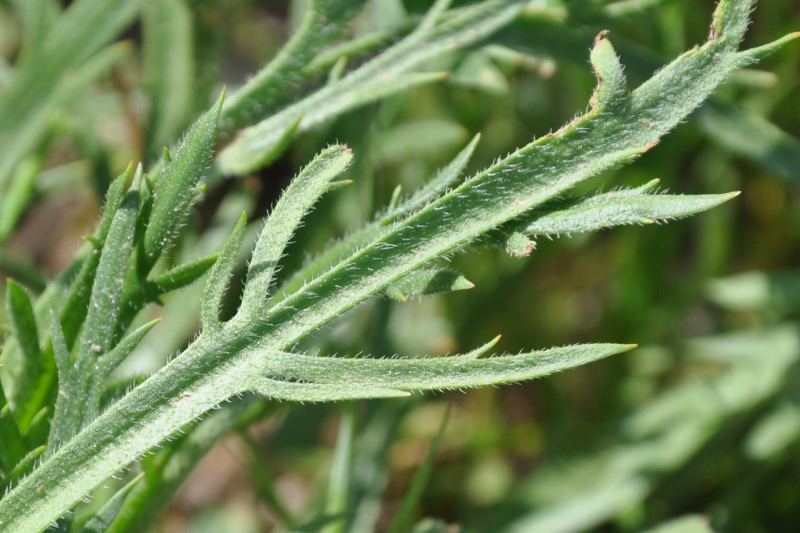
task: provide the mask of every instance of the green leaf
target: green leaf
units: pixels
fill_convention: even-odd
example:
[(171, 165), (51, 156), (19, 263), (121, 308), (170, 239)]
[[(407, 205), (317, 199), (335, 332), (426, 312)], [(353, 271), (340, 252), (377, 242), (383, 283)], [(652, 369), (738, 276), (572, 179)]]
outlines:
[(795, 312), (800, 306), (800, 273), (791, 270), (775, 272), (750, 272), (711, 281), (707, 288), (708, 297), (716, 304), (728, 309), (739, 310), (748, 310), (778, 316)]
[(28, 387), (36, 387), (35, 381), (44, 370), (40, 347), (38, 330), (30, 297), (25, 289), (9, 277), (7, 281), (7, 303), (13, 332), (18, 341), (26, 364), (24, 373), (28, 376)]
[(295, 178), (272, 211), (262, 229), (249, 265), (246, 284), (242, 299), (241, 309), (252, 317), (254, 313), (260, 313), (265, 307), (274, 272), (286, 246), (302, 219), (324, 193), (329, 190), (331, 182), (345, 170), (352, 160), (352, 153), (348, 147), (335, 145), (324, 150)]
[(45, 402), (54, 378), (55, 371), (51, 362), (42, 354), (36, 316), (27, 291), (14, 281), (9, 279), (6, 297), (11, 329), (14, 334), (7, 343), (2, 352), (2, 367), (4, 393), (16, 423), (24, 434), (32, 418)]
[[(618, 190), (565, 202), (551, 209), (543, 209), (544, 213), (537, 216), (536, 211), (512, 224), (514, 228), (529, 235), (559, 235), (595, 231), (603, 228), (631, 224), (652, 224), (660, 221), (673, 220), (692, 215), (715, 207), (739, 195), (739, 191), (725, 194), (703, 195), (684, 195), (648, 194), (640, 189)], [(651, 187), (658, 183), (657, 179), (643, 187)]]
[(34, 197), (36, 179), (42, 167), (42, 156), (34, 155), (23, 160), (17, 168), (15, 175), (7, 192), (0, 203), (0, 247), (13, 232), (17, 223)]
[(296, 128), (298, 132), (303, 132), (334, 116), (419, 85), (444, 79), (441, 73), (408, 72), (425, 60), (450, 50), (467, 46), (492, 33), (510, 21), (519, 11), (518, 3), (508, 0), (490, 0), (466, 8), (452, 17), (445, 17), (444, 22), (438, 24), (441, 4), (430, 11), (419, 28), (363, 66), (242, 132), (219, 154), (218, 166), (224, 174), (243, 174), (258, 168), (264, 152), (269, 152), (284, 136), (286, 131), (294, 125), (298, 116), (302, 117)]
[(421, 499), (433, 469), (436, 453), (442, 440), (449, 416), (449, 408), (440, 426), (440, 428), (435, 438), (431, 444), (424, 460), (415, 474), (411, 484), (403, 499), (400, 509), (397, 513), (389, 531), (391, 533), (401, 533), (410, 530), (416, 509)]
[(157, 156), (160, 149), (174, 139), (189, 123), (193, 109), (193, 41), (191, 21), (191, 11), (184, 0), (145, 0), (142, 9), (143, 52), (143, 65), (152, 104), (151, 118), (148, 122), (147, 155)]
[[(30, 471), (34, 468), (36, 462), (44, 453), (47, 447), (43, 445), (35, 448), (26, 453), (11, 471), (5, 484), (7, 488), (14, 485)], [(4, 433), (4, 440), (6, 436)]]
[(407, 275), (388, 286), (385, 290), (386, 295), (398, 301), (406, 302), (409, 297), (426, 295), (474, 288), (474, 284), (457, 272), (444, 269), (420, 269)]
[(262, 417), (266, 409), (262, 400), (253, 396), (248, 396), (233, 401), (209, 415), (194, 427), (186, 428), (187, 435), (171, 445), (165, 457), (160, 455), (158, 461), (144, 464), (144, 479), (133, 489), (115, 518), (105, 533), (137, 533), (149, 530), (154, 527), (158, 520), (188, 476), (201, 460), (221, 438), (230, 432)]
[[(529, 379), (624, 351), (631, 346), (606, 344), (575, 346), (513, 356), (477, 358), (468, 355), (440, 358), (404, 359), (342, 359), (286, 353), (301, 341), (343, 313), (384, 290), (390, 284), (447, 253), (464, 247), (500, 226), (562, 195), (599, 173), (627, 161), (653, 143), (697, 107), (733, 70), (749, 59), (737, 52), (751, 5), (749, 0), (723, 0), (717, 8), (713, 39), (678, 58), (633, 92), (598, 105), (557, 132), (518, 150), (396, 224), (382, 236), (262, 313), (243, 303), (235, 320), (228, 321), (218, 332), (202, 333), (187, 349), (84, 428), (0, 501), (0, 519), (11, 533), (40, 530), (59, 517), (100, 482), (230, 397), (253, 390), (271, 398), (298, 401), (323, 401), (408, 395), (408, 391), (480, 386)], [(257, 283), (250, 277), (244, 291)], [(37, 498), (37, 486), (48, 497)]]
[(156, 277), (151, 280), (153, 296), (156, 297), (179, 289), (188, 286), (201, 277), (215, 264), (219, 257), (217, 253), (196, 259), (180, 265)]
[[(458, 180), (469, 161), (481, 137), (478, 133), (472, 140), (450, 163), (444, 167), (430, 180), (409, 198), (402, 202), (395, 196), (386, 212), (375, 221), (329, 247), (325, 252), (291, 276), (277, 293), (272, 303), (277, 303), (284, 295), (293, 293), (306, 282), (339, 263), (356, 250), (368, 244), (381, 234), (387, 231), (391, 222), (423, 207), (442, 194)], [(396, 189), (396, 195), (400, 195), (400, 189)]]
[[(21, 63), (31, 61), (40, 53), (41, 46), (45, 42), (48, 32), (52, 30), (52, 25), (61, 13), (61, 6), (54, 0), (25, 0), (13, 2), (23, 23), (23, 42), (21, 46), (20, 55), (17, 61)], [(31, 56), (30, 60), (26, 56)]]
[(291, 353), (265, 353), (257, 351), (248, 357), (259, 373), (250, 376), (244, 390), (253, 390), (271, 398), (298, 401), (330, 401), (350, 399), (402, 396), (414, 391), (433, 390), (439, 391), (482, 386), (534, 379), (633, 349), (634, 345), (602, 344), (572, 346), (522, 354), (479, 358), (471, 354), (444, 357), (396, 358), (389, 359), (320, 357)]
[(182, 225), (188, 213), (189, 208), (197, 195), (197, 186), (206, 168), (211, 155), (217, 132), (217, 124), (225, 94), (224, 88), (218, 99), (209, 111), (198, 119), (185, 135), (178, 147), (173, 153), (170, 162), (163, 166), (153, 191), (154, 201), (144, 237), (144, 258), (150, 268), (161, 255), (175, 240), (178, 228)]
[(766, 119), (756, 114), (734, 106), (717, 98), (699, 110), (697, 118), (706, 135), (721, 146), (737, 154), (760, 163), (768, 170), (794, 183), (800, 183), (800, 140), (790, 135)]
[(111, 351), (98, 357), (94, 379), (94, 385), (91, 390), (90, 399), (90, 403), (99, 405), (100, 399), (104, 390), (104, 382), (111, 373), (139, 344), (144, 337), (162, 319), (156, 319), (142, 325), (133, 331), (119, 342)]
[(234, 130), (261, 120), (269, 116), (286, 103), (291, 94), (289, 90), (298, 86), (305, 78), (302, 71), (315, 55), (339, 36), (366, 4), (366, 0), (312, 0), (297, 31), (271, 62), (254, 76), (242, 87), (231, 95), (223, 110), (222, 127), (229, 131)]
[(54, 414), (47, 446), (47, 455), (53, 454), (59, 446), (68, 441), (76, 431), (76, 426), (79, 426), (82, 416), (79, 405), (74, 401), (82, 392), (79, 381), (75, 376), (75, 367), (68, 351), (58, 315), (55, 309), (51, 308), (51, 320), (50, 331), (55, 361), (58, 369), (58, 390)]
[(16, 423), (11, 415), (10, 409), (1, 384), (0, 384), (0, 433), (3, 439), (3, 446), (0, 446), (0, 473), (7, 474), (8, 479), (3, 482), (8, 486), (15, 481), (14, 474), (15, 467), (27, 452), (27, 447)]
[(219, 319), (220, 307), (224, 298), (231, 276), (236, 265), (236, 261), (242, 242), (247, 222), (246, 213), (243, 213), (233, 230), (219, 258), (212, 268), (203, 293), (201, 311), (201, 320), (203, 329), (212, 330), (219, 329), (221, 325)]
[(121, 509), (127, 497), (131, 492), (144, 477), (146, 473), (142, 472), (136, 476), (124, 486), (117, 491), (89, 521), (84, 526), (81, 530), (81, 533), (106, 533), (110, 525)]
[(344, 533), (346, 524), (346, 514), (350, 506), (351, 478), (357, 412), (354, 405), (344, 405), (338, 431), (337, 439), (330, 465), (328, 483), (324, 505), (323, 516), (340, 517), (329, 523), (322, 529), (322, 533)]
[(106, 202), (103, 214), (98, 227), (88, 245), (82, 250), (84, 258), (77, 276), (71, 284), (60, 314), (65, 339), (68, 347), (72, 346), (85, 319), (91, 295), (92, 286), (94, 282), (101, 256), (100, 252), (104, 245), (110, 228), (123, 197), (127, 183), (133, 174), (134, 168), (132, 162), (122, 174), (113, 181), (106, 196)]
[[(43, 53), (48, 53), (46, 64), (34, 62), (16, 66), (15, 74), (4, 89), (3, 97), (0, 101), (0, 114), (4, 119), (0, 127), (0, 191), (5, 191), (9, 179), (17, 164), (33, 150), (45, 132), (54, 112), (82, 96), (87, 85), (106, 72), (114, 64), (131, 51), (130, 43), (121, 42), (107, 47), (84, 62), (68, 65), (72, 58), (58, 58), (62, 54), (53, 52), (59, 47), (48, 43), (53, 39), (49, 39)], [(135, 6), (138, 0), (127, 3), (125, 8), (115, 10), (121, 15), (129, 11), (129, 6)], [(61, 46), (66, 52), (79, 52), (70, 46)], [(69, 35), (70, 43), (80, 36)], [(84, 5), (92, 2), (83, 1)], [(114, 22), (109, 20), (109, 27)], [(105, 32), (95, 32), (99, 35)]]

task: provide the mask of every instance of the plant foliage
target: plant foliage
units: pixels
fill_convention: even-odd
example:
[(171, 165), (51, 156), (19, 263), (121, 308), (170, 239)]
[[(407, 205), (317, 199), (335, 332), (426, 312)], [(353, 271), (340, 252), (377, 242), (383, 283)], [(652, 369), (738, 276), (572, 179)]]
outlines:
[[(364, 5), (364, 1), (320, 0), (313, 2), (297, 33), (269, 65), (231, 96), (221, 95), (149, 172), (132, 164), (108, 187), (102, 218), (71, 266), (34, 300), (21, 284), (8, 280), (7, 304), (11, 327), (3, 353), (0, 467), (7, 492), (0, 501), (0, 529), (11, 532), (42, 531), (55, 522), (69, 528), (68, 512), (97, 487), (186, 428), (194, 428), (172, 453), (191, 464), (238, 420), (245, 420), (260, 408), (254, 394), (273, 401), (320, 402), (409, 396), (417, 391), (439, 391), (508, 383), (549, 375), (632, 349), (628, 344), (582, 344), (512, 355), (490, 353), (498, 339), (462, 355), (399, 357), (387, 352), (349, 357), (304, 352), (298, 345), (336, 319), (369, 299), (385, 295), (398, 300), (474, 287), (461, 273), (440, 266), (442, 260), (471, 246), (498, 243), (514, 255), (530, 255), (537, 237), (585, 232), (627, 224), (646, 224), (688, 216), (717, 206), (739, 193), (688, 196), (653, 193), (656, 183), (597, 194), (576, 194), (591, 178), (631, 161), (657, 146), (660, 138), (685, 119), (729, 77), (779, 47), (785, 40), (739, 52), (752, 5), (750, 0), (722, 0), (717, 7), (707, 42), (682, 54), (632, 91), (607, 33), (597, 34), (589, 57), (598, 82), (585, 112), (555, 132), (541, 137), (465, 179), (460, 179), (478, 142), (478, 137), (416, 193), (402, 199), (399, 189), (386, 211), (284, 279), (276, 277), (288, 244), (323, 195), (344, 186), (355, 154), (346, 146), (334, 143), (320, 152), (294, 178), (262, 224), (249, 226), (243, 212), (220, 252), (191, 260), (165, 271), (163, 262), (185, 231), (190, 212), (204, 188), (203, 177), (212, 161), (214, 176), (249, 173), (277, 159), (294, 135), (348, 111), (444, 76), (415, 69), (448, 48), (468, 46), (496, 32), (521, 14), (521, 2), (490, 0), (451, 10), (447, 1), (437, 1), (410, 32), (349, 72), (342, 54), (321, 86), (310, 89), (323, 67), (322, 50), (340, 36)], [(173, 38), (158, 25), (160, 19), (185, 20), (181, 2), (128, 2), (120, 9), (112, 2), (83, 0), (62, 11), (51, 2), (35, 2), (26, 32), (47, 38), (28, 41), (0, 102), (0, 189), (12, 217), (1, 226), (12, 228), (27, 202), (24, 189), (36, 142), (45, 132), (44, 110), (65, 105), (126, 48), (109, 42), (143, 4), (144, 20), (155, 40)], [(198, 336), (161, 369), (118, 398), (108, 395), (109, 377), (151, 331), (170, 326), (135, 322), (140, 309), (205, 276)], [(135, 476), (84, 524), (85, 531), (109, 531), (133, 526), (124, 513), (173, 494), (188, 469), (164, 470), (156, 483)], [(156, 102), (161, 122), (153, 124), (153, 142), (160, 143), (183, 125), (188, 111), (166, 96)], [(240, 296), (231, 290), (245, 244), (256, 231)], [(232, 400), (238, 411), (232, 420), (216, 417), (212, 411)], [(232, 137), (214, 161), (212, 155), (219, 136), (218, 123)], [(171, 69), (150, 52), (151, 70), (166, 77)], [(410, 509), (404, 509), (400, 529), (410, 524)], [(167, 84), (155, 94), (168, 95), (172, 85)], [(232, 314), (225, 310), (231, 298), (236, 301)], [(179, 48), (177, 61), (191, 53)]]

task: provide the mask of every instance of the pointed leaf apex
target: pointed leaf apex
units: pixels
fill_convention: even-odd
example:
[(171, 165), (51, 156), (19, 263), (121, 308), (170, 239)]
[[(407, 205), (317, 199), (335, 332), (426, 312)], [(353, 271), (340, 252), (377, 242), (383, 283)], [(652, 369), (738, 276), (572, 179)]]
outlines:
[(330, 182), (327, 189), (329, 193), (330, 192), (351, 184), (355, 181), (351, 179), (347, 179), (345, 180), (339, 180)]
[(399, 202), (400, 197), (402, 190), (402, 184), (398, 184), (393, 191), (388, 207), (389, 212), (390, 211), (394, 210), (397, 206)]
[(604, 29), (597, 34), (594, 41), (595, 46), (600, 46), (601, 42), (601, 41), (605, 40), (607, 41), (606, 37), (610, 32), (609, 30), (605, 29)]

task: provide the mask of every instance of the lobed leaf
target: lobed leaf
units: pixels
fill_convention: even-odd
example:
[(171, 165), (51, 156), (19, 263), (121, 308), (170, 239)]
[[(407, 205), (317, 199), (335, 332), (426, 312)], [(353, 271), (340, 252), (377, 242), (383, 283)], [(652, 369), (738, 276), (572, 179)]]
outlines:
[[(691, 112), (736, 68), (751, 59), (735, 51), (745, 30), (750, 0), (724, 0), (718, 5), (710, 41), (684, 54), (630, 94), (599, 102), (587, 113), (555, 133), (538, 140), (503, 159), (396, 224), (381, 237), (273, 306), (262, 316), (229, 321), (218, 331), (202, 335), (183, 353), (103, 413), (0, 501), (0, 523), (10, 531), (37, 531), (44, 528), (100, 482), (184, 426), (235, 394), (254, 390), (270, 398), (298, 401), (321, 401), (406, 395), (413, 390), (436, 390), (502, 383), (532, 378), (630, 349), (624, 345), (591, 345), (560, 348), (515, 356), (484, 358), (468, 356), (414, 359), (340, 359), (287, 353), (297, 342), (399, 279), (439, 257), (474, 242), (488, 232), (540, 207), (600, 172), (627, 161), (644, 150)], [(39, 488), (48, 498), (38, 498)]]
[(486, 233), (561, 195), (601, 171), (630, 160), (635, 155), (652, 147), (659, 138), (691, 111), (743, 61), (735, 50), (746, 26), (739, 17), (741, 4), (724, 1), (718, 7), (725, 33), (686, 53), (633, 92), (605, 105), (598, 105), (554, 134), (539, 139), (490, 167), (398, 224), (378, 239), (294, 293), (275, 304), (266, 320), (252, 331), (258, 336), (269, 335), (288, 343), (294, 342), (403, 276), (441, 255), (464, 246)]
[(448, 164), (444, 167), (429, 181), (409, 198), (401, 202), (399, 198), (400, 189), (398, 188), (386, 212), (371, 223), (331, 246), (311, 262), (296, 272), (285, 282), (272, 301), (273, 305), (284, 296), (296, 291), (308, 280), (312, 279), (345, 259), (358, 249), (370, 243), (382, 233), (389, 231), (391, 222), (421, 208), (443, 193), (459, 179), (469, 161), (481, 137), (478, 133), (467, 146)]

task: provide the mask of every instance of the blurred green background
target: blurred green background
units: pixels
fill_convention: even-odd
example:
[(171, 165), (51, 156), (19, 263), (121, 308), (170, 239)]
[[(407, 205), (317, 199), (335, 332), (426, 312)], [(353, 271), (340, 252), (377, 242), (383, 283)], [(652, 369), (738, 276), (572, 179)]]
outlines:
[[(500, 248), (482, 248), (453, 256), (452, 264), (476, 285), (476, 289), (404, 303), (372, 301), (343, 317), (304, 346), (330, 353), (446, 354), (469, 350), (502, 333), (498, 350), (511, 352), (582, 342), (638, 342), (638, 350), (539, 381), (512, 386), (351, 405), (278, 406), (276, 413), (221, 441), (189, 479), (159, 525), (160, 531), (239, 532), (282, 530), (284, 512), (309, 521), (323, 509), (336, 436), (352, 422), (355, 440), (348, 494), (354, 510), (352, 528), (376, 518), (379, 531), (390, 522), (451, 405), (450, 417), (418, 513), (470, 531), (639, 531), (684, 514), (704, 514), (715, 530), (736, 532), (791, 531), (800, 523), (800, 267), (800, 45), (792, 42), (760, 64), (737, 73), (706, 105), (633, 164), (595, 179), (588, 190), (639, 185), (660, 177), (660, 187), (675, 193), (718, 193), (741, 189), (742, 195), (722, 207), (686, 220), (540, 241), (530, 258), (511, 258)], [(354, 150), (353, 184), (325, 197), (296, 237), (281, 275), (288, 275), (332, 239), (362, 225), (388, 202), (397, 184), (410, 193), (447, 162), (479, 131), (482, 135), (470, 172), (560, 126), (585, 109), (595, 81), (587, 58), (595, 34), (607, 28), (632, 83), (639, 83), (671, 58), (705, 40), (714, 4), (692, 0), (632, 1), (534, 0), (519, 19), (480, 45), (435, 58), (425, 68), (450, 72), (446, 79), (346, 114), (296, 139), (283, 157), (258, 173), (238, 179), (214, 179), (176, 256), (195, 257), (218, 249), (243, 208), (254, 218), (265, 214), (296, 171), (327, 143), (344, 142)], [(131, 44), (125, 55), (67, 106), (54, 111), (30, 161), (34, 177), (28, 209), (2, 239), (1, 269), (37, 291), (67, 263), (96, 219), (106, 185), (130, 160), (156, 161), (161, 146), (174, 140), (224, 84), (233, 90), (275, 55), (303, 13), (304, 1), (175, 0), (183, 26), (174, 29), (185, 58), (178, 83), (164, 89), (148, 55), (167, 53), (149, 40), (159, 27), (146, 13), (119, 36)], [(169, 331), (150, 339), (118, 373), (122, 385), (157, 368), (194, 335), (199, 286), (169, 296), (165, 313)], [(430, 4), (415, 0), (373, 0), (350, 31), (351, 37), (383, 32), (390, 41)], [(800, 4), (777, 0), (760, 1), (744, 46), (761, 45), (800, 28)], [(12, 68), (24, 37), (18, 1), (0, 1), (0, 75)], [(166, 109), (159, 97), (167, 89), (173, 103)]]

